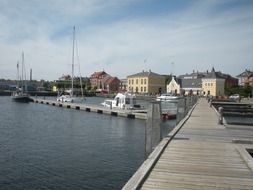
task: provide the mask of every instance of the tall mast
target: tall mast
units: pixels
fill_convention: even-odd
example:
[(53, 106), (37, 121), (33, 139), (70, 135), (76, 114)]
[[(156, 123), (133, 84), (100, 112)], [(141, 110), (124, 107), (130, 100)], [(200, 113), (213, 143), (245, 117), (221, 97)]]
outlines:
[(17, 89), (19, 89), (20, 82), (19, 79), (20, 81), (19, 72), (19, 61), (17, 61), (17, 79), (16, 86), (17, 84)]
[(71, 86), (71, 94), (73, 97), (73, 86), (74, 80), (73, 82), (74, 78), (74, 52), (75, 38), (75, 25), (73, 28), (73, 43), (72, 58), (72, 75), (71, 79), (72, 77)]
[(24, 74), (24, 52), (22, 52), (21, 63), (21, 78), (22, 84), (23, 86)]
[(21, 87), (23, 93), (24, 90), (24, 52), (22, 52), (21, 65)]
[[(27, 92), (27, 83), (26, 78), (25, 67), (24, 56), (24, 52), (22, 52), (22, 80), (21, 78), (22, 82), (22, 90), (23, 92)], [(24, 86), (26, 87), (23, 87)]]
[(17, 81), (19, 81), (20, 80), (19, 75), (19, 61), (17, 61)]

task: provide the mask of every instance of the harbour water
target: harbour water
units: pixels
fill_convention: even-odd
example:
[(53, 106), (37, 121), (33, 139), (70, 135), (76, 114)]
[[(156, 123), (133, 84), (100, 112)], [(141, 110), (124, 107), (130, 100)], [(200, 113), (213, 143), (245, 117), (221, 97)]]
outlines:
[[(145, 120), (130, 119), (99, 114), (32, 103), (27, 104), (23, 104), (12, 102), (10, 97), (0, 97), (0, 172), (0, 189), (10, 190), (29, 189), (70, 189), (74, 190), (79, 189), (120, 189), (134, 173), (144, 160), (144, 150)], [(173, 128), (175, 121), (168, 121), (162, 125), (164, 135)], [(100, 102), (101, 99), (91, 98), (86, 102), (91, 103)]]

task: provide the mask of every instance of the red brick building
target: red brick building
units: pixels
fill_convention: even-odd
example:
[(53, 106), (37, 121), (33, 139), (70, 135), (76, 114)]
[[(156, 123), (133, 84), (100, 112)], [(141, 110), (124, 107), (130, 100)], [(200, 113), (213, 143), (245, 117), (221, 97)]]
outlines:
[(104, 71), (99, 71), (101, 72), (95, 72), (90, 76), (90, 80), (91, 86), (94, 90), (94, 88), (98, 89), (102, 89), (102, 80), (106, 77), (111, 76)]
[(116, 77), (106, 76), (108, 77), (103, 78), (101, 82), (102, 84), (102, 90), (107, 92), (109, 93), (114, 92), (118, 92), (120, 84), (120, 80)]
[(238, 80), (239, 78), (239, 84), (240, 86), (244, 86), (248, 84), (249, 77), (253, 74), (253, 72), (249, 70), (245, 69), (245, 71), (238, 75), (237, 76)]
[(225, 86), (226, 88), (230, 88), (233, 87), (238, 86), (238, 78), (235, 78), (228, 74), (223, 74), (225, 73), (218, 72), (218, 73), (221, 77), (225, 79)]
[(248, 76), (248, 78), (247, 82), (249, 86), (253, 87), (253, 72), (252, 74)]

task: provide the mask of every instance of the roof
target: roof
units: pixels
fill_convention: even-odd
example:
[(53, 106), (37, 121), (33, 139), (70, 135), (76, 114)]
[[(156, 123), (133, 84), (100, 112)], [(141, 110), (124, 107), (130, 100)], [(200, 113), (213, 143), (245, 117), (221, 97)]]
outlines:
[(110, 84), (109, 85), (114, 82), (116, 81), (116, 82), (120, 83), (120, 81), (117, 77), (113, 77), (110, 76), (106, 77), (102, 80), (102, 83), (106, 84)]
[(134, 77), (151, 77), (149, 76), (158, 77), (164, 77), (162, 75), (152, 72), (150, 71), (152, 70), (146, 71), (143, 70), (142, 72), (127, 76), (127, 78)]
[(202, 79), (200, 78), (196, 78), (198, 79), (181, 79), (181, 87), (184, 88), (202, 88)]
[(182, 86), (182, 79), (178, 78), (173, 76), (171, 80), (170, 79), (170, 83), (174, 78), (174, 80), (178, 85)]
[(191, 79), (202, 78), (206, 76), (207, 74), (208, 73), (204, 73), (194, 72), (194, 73), (182, 75), (181, 75), (177, 78), (184, 79)]
[(219, 72), (215, 72), (215, 70), (216, 69), (212, 68), (211, 72), (207, 74), (204, 78), (207, 79), (215, 79), (219, 78), (224, 79), (224, 78)]
[(90, 76), (93, 77), (98, 77), (104, 75), (109, 75), (104, 71), (98, 71), (100, 72), (95, 72)]
[(235, 77), (247, 77), (252, 74), (253, 74), (253, 72), (249, 70), (245, 69), (245, 71)]

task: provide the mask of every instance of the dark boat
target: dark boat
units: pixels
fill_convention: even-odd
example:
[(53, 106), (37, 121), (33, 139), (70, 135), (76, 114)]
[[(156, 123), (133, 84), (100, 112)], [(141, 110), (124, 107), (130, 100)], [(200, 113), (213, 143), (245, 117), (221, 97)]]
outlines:
[[(27, 87), (26, 80), (25, 82), (23, 77), (24, 67), (25, 69), (24, 64), (24, 54), (22, 51), (22, 76), (20, 81), (21, 83), (21, 88), (19, 88), (19, 84), (16, 91), (16, 93), (15, 91), (12, 95), (12, 100), (16, 102), (20, 102), (27, 103), (33, 101), (30, 97), (30, 96), (27, 92)], [(19, 63), (17, 63), (17, 76), (19, 80)]]
[(19, 102), (26, 103), (34, 101), (30, 98), (29, 94), (20, 92), (15, 92), (12, 96), (12, 100), (16, 102)]

